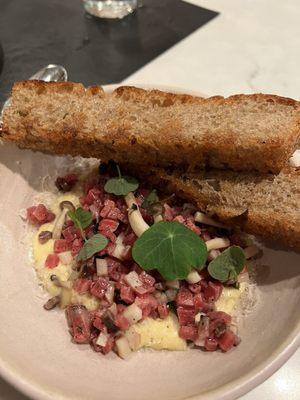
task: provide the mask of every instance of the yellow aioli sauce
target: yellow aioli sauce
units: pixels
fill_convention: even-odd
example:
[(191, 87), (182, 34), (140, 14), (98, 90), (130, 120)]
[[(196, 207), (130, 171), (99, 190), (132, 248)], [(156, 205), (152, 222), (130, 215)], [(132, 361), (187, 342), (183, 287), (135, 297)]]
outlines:
[(140, 343), (137, 347), (137, 349), (144, 347), (153, 348), (151, 349), (160, 350), (164, 349), (169, 350), (186, 350), (187, 346), (186, 341), (180, 337), (178, 333), (179, 329), (179, 323), (177, 318), (174, 313), (170, 312), (168, 317), (164, 319), (157, 319), (147, 318), (141, 322), (131, 326), (126, 333), (126, 335), (131, 335), (133, 331), (140, 335)]
[[(130, 327), (126, 334), (131, 334), (133, 330), (140, 335), (140, 344), (137, 349), (144, 347), (160, 350), (164, 349), (169, 350), (186, 350), (187, 346), (186, 341), (178, 336), (179, 326), (177, 317), (173, 312), (165, 319), (155, 319), (148, 318)], [(52, 297), (60, 294), (61, 288), (57, 287), (49, 277), (54, 274), (63, 282), (67, 282), (72, 272), (72, 265), (59, 263), (58, 266), (52, 269), (45, 267), (45, 261), (48, 255), (53, 253), (54, 242), (53, 238), (44, 244), (39, 243), (38, 236), (41, 231), (47, 230), (52, 231), (56, 221), (42, 225), (33, 237), (33, 251), (34, 265), (39, 282)], [(247, 283), (241, 282), (239, 290), (234, 288), (224, 288), (220, 297), (215, 304), (217, 311), (224, 311), (231, 315), (234, 314), (238, 306), (241, 295), (247, 286)], [(72, 289), (71, 294), (71, 304), (82, 304), (89, 310), (96, 310), (99, 306), (99, 301), (95, 297), (88, 294), (81, 295)], [(51, 211), (58, 215), (60, 211), (59, 204), (62, 201), (71, 201), (76, 208), (80, 205), (78, 193), (68, 192), (70, 193), (58, 196), (56, 200), (51, 207)]]
[[(41, 244), (38, 239), (39, 232), (47, 230), (52, 231), (56, 220), (52, 221), (54, 222), (43, 224), (34, 236), (33, 241), (33, 251), (34, 265), (39, 282), (46, 291), (52, 296), (56, 296), (61, 293), (61, 289), (50, 279), (51, 275), (55, 275), (63, 282), (67, 282), (72, 272), (72, 264), (63, 264), (59, 262), (58, 266), (52, 269), (45, 267), (45, 263), (47, 256), (53, 252), (54, 244), (54, 240), (50, 239), (46, 244)], [(71, 290), (71, 304), (82, 304), (89, 310), (96, 310), (99, 306), (99, 302), (95, 297), (88, 294), (79, 295), (75, 290)], [(58, 196), (56, 200), (51, 207), (51, 211), (55, 213), (56, 217), (60, 214), (59, 204), (63, 201), (71, 201), (75, 207), (79, 206), (79, 196), (71, 192), (66, 194)]]

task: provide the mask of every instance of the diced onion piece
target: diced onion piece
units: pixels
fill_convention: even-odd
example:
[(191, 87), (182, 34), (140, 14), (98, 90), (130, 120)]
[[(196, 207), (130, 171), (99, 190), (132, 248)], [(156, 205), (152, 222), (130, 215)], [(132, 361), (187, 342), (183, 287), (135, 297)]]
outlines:
[(134, 303), (133, 303), (124, 310), (123, 314), (125, 318), (129, 321), (130, 325), (132, 325), (136, 323), (142, 319), (142, 312), (141, 308)]
[(214, 259), (220, 254), (222, 253), (218, 250), (212, 250), (208, 252), (208, 258), (207, 256), (208, 261), (212, 261)]
[(124, 234), (125, 233), (120, 233), (117, 238), (115, 242), (115, 247), (113, 252), (112, 255), (113, 256), (118, 259), (123, 260), (123, 256), (125, 252), (126, 248), (127, 247), (123, 244)]
[[(149, 226), (144, 220), (138, 208), (138, 205), (134, 195), (131, 191), (130, 193), (129, 193), (125, 196), (125, 200), (129, 210), (128, 213), (128, 217), (130, 225), (136, 236), (140, 237), (149, 227)], [(138, 209), (133, 209), (132, 206), (134, 206)]]
[(215, 250), (222, 248), (225, 248), (230, 246), (230, 242), (229, 239), (225, 238), (215, 238), (210, 240), (205, 243), (208, 251)]
[(168, 301), (172, 301), (175, 300), (177, 294), (177, 290), (173, 289), (169, 289), (165, 291), (165, 293), (168, 299)]
[(114, 297), (115, 287), (114, 282), (109, 282), (109, 284), (106, 290), (105, 295), (106, 300), (110, 303), (113, 303)]
[(154, 223), (159, 223), (157, 222), (163, 221), (163, 218), (161, 214), (158, 214), (154, 216)]
[(169, 288), (175, 289), (179, 289), (180, 286), (179, 281), (180, 280), (169, 280), (167, 281), (166, 282), (166, 286)]
[(108, 264), (106, 259), (97, 258), (96, 260), (96, 264), (97, 274), (99, 276), (107, 276), (108, 274)]
[(124, 359), (128, 357), (131, 353), (132, 352), (128, 342), (127, 338), (123, 336), (116, 340), (115, 345), (116, 343), (117, 352), (120, 357)]
[(195, 213), (194, 217), (195, 221), (203, 224), (213, 226), (215, 227), (226, 228), (226, 226), (216, 221), (210, 217), (203, 213), (198, 211), (198, 212)]
[(98, 345), (104, 347), (107, 343), (108, 339), (108, 335), (106, 334), (107, 333), (101, 332), (98, 337), (96, 343)]
[(70, 264), (73, 262), (73, 257), (71, 251), (68, 251), (60, 253), (58, 255), (61, 263), (65, 265), (69, 265)]
[(130, 286), (134, 289), (138, 287), (142, 286), (142, 283), (137, 273), (138, 272), (132, 271), (126, 275), (125, 276), (124, 278), (125, 280), (128, 284)]
[(114, 317), (117, 315), (117, 307), (116, 303), (114, 303), (107, 309), (110, 314)]
[(191, 271), (188, 275), (185, 280), (189, 283), (192, 284), (198, 283), (201, 279), (202, 279), (200, 274), (195, 270), (195, 269)]
[(61, 289), (60, 299), (61, 297), (60, 304), (60, 308), (64, 309), (65, 308), (69, 305), (71, 304), (72, 292), (70, 289), (63, 287)]
[(167, 296), (164, 292), (156, 291), (154, 293), (155, 300), (156, 299), (159, 304), (164, 304), (168, 302), (168, 300)]
[(194, 342), (195, 345), (201, 347), (203, 347), (205, 344), (205, 339), (203, 338), (197, 338)]
[(141, 344), (141, 335), (133, 329), (128, 329), (125, 334), (126, 337), (128, 341), (130, 347), (132, 351), (135, 351), (139, 349)]
[(255, 256), (260, 253), (260, 248), (255, 245), (253, 245), (246, 247), (244, 250), (244, 252), (246, 259), (249, 259)]

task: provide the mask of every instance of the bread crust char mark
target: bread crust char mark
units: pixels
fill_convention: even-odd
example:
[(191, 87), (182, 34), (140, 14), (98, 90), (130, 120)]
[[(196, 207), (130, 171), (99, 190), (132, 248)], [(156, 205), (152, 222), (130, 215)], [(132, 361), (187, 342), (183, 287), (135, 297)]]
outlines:
[(105, 94), (102, 88), (96, 87), (85, 88), (82, 84), (68, 82), (58, 83), (47, 83), (39, 81), (20, 81), (13, 86), (11, 106), (5, 110), (2, 136), (4, 140), (15, 142), (18, 146), (49, 153), (79, 155), (86, 157), (95, 157), (107, 160), (112, 158), (121, 163), (133, 162), (141, 166), (181, 167), (186, 170), (201, 168), (205, 166), (238, 170), (254, 170), (278, 173), (286, 164), (288, 159), (293, 152), (300, 138), (300, 113), (299, 103), (293, 100), (277, 96), (260, 94), (250, 95), (237, 95), (226, 98), (217, 96), (206, 99), (187, 95), (167, 93), (156, 90), (148, 91), (131, 87), (120, 87), (111, 94)]

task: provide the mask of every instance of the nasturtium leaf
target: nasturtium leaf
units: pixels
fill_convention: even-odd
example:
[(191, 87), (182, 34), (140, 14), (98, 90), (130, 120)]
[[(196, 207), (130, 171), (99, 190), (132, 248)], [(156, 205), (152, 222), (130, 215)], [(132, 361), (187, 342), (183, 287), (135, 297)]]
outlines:
[(86, 260), (91, 257), (96, 253), (102, 250), (107, 246), (108, 242), (108, 240), (104, 235), (100, 234), (96, 234), (87, 240), (77, 256), (77, 261), (82, 261)]
[(118, 177), (116, 177), (109, 179), (106, 183), (104, 187), (104, 190), (108, 193), (114, 194), (117, 195), (124, 195), (124, 196), (131, 192), (135, 191), (138, 188), (139, 184), (137, 180), (133, 177), (129, 176), (122, 176), (121, 173), (119, 166), (116, 163), (116, 168), (118, 173)]
[(119, 195), (126, 195), (130, 192), (134, 191), (138, 188), (139, 184), (137, 180), (133, 177), (127, 176), (120, 176), (122, 177), (117, 177), (109, 179), (106, 183), (104, 187), (105, 191), (112, 194)]
[(145, 209), (150, 208), (148, 207), (154, 203), (158, 202), (159, 198), (158, 197), (157, 192), (154, 188), (145, 198), (141, 206), (141, 207)]
[(209, 275), (222, 282), (226, 282), (230, 279), (236, 280), (238, 276), (244, 268), (246, 260), (244, 252), (239, 246), (231, 246), (225, 250), (218, 256), (214, 260), (209, 263), (208, 268)]
[(86, 227), (90, 225), (93, 219), (92, 213), (83, 209), (84, 208), (78, 207), (74, 212), (69, 210), (68, 215), (70, 218), (74, 223), (77, 228), (82, 230), (86, 228)]
[(145, 271), (157, 269), (166, 280), (182, 279), (186, 278), (192, 268), (202, 269), (205, 265), (207, 257), (207, 249), (204, 241), (188, 228), (178, 222), (166, 222), (162, 221), (153, 225), (142, 234), (135, 242), (132, 251), (133, 258)]

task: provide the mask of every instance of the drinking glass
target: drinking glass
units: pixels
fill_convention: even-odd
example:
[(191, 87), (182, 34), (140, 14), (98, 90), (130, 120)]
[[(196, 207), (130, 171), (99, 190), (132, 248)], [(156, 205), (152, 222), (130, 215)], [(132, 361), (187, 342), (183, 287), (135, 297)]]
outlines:
[(130, 14), (139, 6), (141, 6), (141, 0), (83, 0), (84, 8), (88, 13), (101, 18), (120, 19), (124, 18), (126, 15)]

